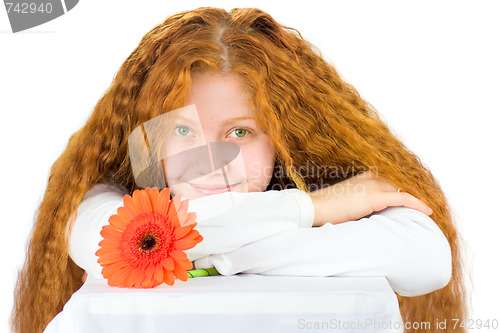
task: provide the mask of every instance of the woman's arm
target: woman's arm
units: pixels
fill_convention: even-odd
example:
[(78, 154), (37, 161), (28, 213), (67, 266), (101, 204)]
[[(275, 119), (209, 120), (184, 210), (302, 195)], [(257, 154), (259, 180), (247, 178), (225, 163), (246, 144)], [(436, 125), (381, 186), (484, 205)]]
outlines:
[[(77, 210), (75, 220), (71, 228), (71, 232), (68, 239), (68, 247), (69, 255), (76, 264), (87, 272), (87, 274), (93, 277), (102, 279), (101, 266), (97, 261), (98, 257), (94, 254), (99, 248), (98, 243), (103, 239), (100, 233), (103, 226), (109, 224), (108, 220), (110, 216), (116, 213), (118, 208), (123, 204), (123, 195), (127, 193), (126, 189), (118, 186), (102, 184), (98, 184), (91, 189), (84, 197)], [(69, 234), (69, 223), (66, 233)]]
[(254, 192), (246, 193), (235, 192), (212, 195), (190, 200), (188, 210), (196, 212), (198, 224), (196, 228), (205, 239), (193, 248), (185, 251), (191, 261), (212, 254), (230, 252), (242, 246), (283, 232), (311, 227), (314, 219), (314, 207), (311, 199), (306, 192), (295, 189), (288, 189), (280, 191)]
[[(296, 189), (289, 189), (281, 191), (255, 192), (248, 193), (228, 192), (189, 200), (189, 206), (188, 211), (197, 213), (197, 229), (205, 239), (193, 248), (185, 251), (191, 261), (212, 254), (230, 252), (244, 245), (284, 232), (298, 229), (311, 227), (314, 219), (314, 209), (311, 199), (307, 193)], [(69, 254), (75, 263), (93, 277), (102, 278), (101, 271), (102, 267), (97, 263), (98, 257), (94, 254), (99, 248), (98, 244), (102, 239), (100, 232), (103, 226), (108, 224), (109, 217), (116, 213), (118, 207), (122, 206), (123, 195), (128, 192), (122, 187), (99, 184), (86, 194), (78, 208), (76, 217), (69, 240)]]
[(451, 251), (447, 240), (439, 228), (430, 217), (416, 210), (404, 207), (389, 207), (375, 214), (358, 220), (339, 224), (326, 224), (321, 227), (288, 231), (244, 246), (232, 252), (211, 255), (195, 261), (195, 269), (214, 267), (223, 275), (229, 275), (241, 272), (269, 275), (333, 276), (383, 276), (387, 278), (394, 291), (403, 296), (413, 296), (425, 294), (445, 286), (449, 281), (451, 274)]

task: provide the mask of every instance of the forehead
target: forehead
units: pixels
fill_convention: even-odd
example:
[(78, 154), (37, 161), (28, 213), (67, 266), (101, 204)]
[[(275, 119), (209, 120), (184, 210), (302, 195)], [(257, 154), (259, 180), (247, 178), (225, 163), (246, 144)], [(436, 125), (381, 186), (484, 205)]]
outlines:
[(192, 87), (188, 95), (188, 104), (195, 104), (200, 118), (211, 119), (214, 121), (231, 117), (249, 117), (254, 115), (248, 99), (249, 97), (244, 81), (234, 74), (197, 73), (193, 75)]

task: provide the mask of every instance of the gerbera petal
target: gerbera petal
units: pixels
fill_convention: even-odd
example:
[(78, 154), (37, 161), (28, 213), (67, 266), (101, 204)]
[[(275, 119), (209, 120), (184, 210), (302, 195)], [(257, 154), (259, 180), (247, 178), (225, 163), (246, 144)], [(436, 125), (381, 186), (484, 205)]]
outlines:
[(194, 240), (195, 239), (200, 235), (198, 231), (196, 230), (192, 230), (183, 238), (186, 239), (190, 239)]
[(197, 243), (197, 242), (191, 239), (182, 239), (174, 242), (174, 248), (178, 250), (185, 250), (193, 248)]
[(175, 266), (185, 270), (189, 270), (193, 268), (192, 263), (190, 260), (183, 260), (181, 261), (177, 261), (175, 262)]
[(182, 281), (186, 281), (188, 280), (188, 276), (187, 271), (177, 266), (176, 266), (173, 271), (172, 271), (177, 278)]
[[(191, 230), (189, 234), (183, 237), (182, 240), (190, 240), (195, 242), (195, 245), (199, 243), (203, 240), (203, 238), (199, 233), (197, 230)], [(180, 251), (180, 248), (179, 249)]]
[(119, 214), (115, 214), (111, 216), (110, 216), (109, 220), (108, 220), (110, 224), (115, 226), (121, 230), (125, 230), (126, 226), (128, 225), (129, 221), (125, 221)]
[(162, 261), (162, 265), (165, 270), (169, 270), (169, 271), (173, 270), (174, 266), (174, 262), (172, 258), (168, 257)]
[(131, 195), (125, 194), (123, 198), (124, 208), (128, 211), (130, 215), (135, 217), (136, 216), (141, 214), (141, 212), (139, 208), (135, 206), (134, 200), (133, 199)]
[(163, 266), (161, 265), (157, 265), (155, 268), (154, 272), (153, 279), (157, 284), (160, 284), (163, 280)]
[(145, 277), (141, 285), (144, 288), (149, 288), (153, 287), (154, 283), (153, 278), (154, 272), (154, 268), (152, 267), (148, 267), (145, 271)]
[(185, 222), (184, 220), (184, 225), (189, 225), (193, 223), (196, 223), (196, 219), (197, 215), (196, 212), (188, 212), (186, 218)]
[(117, 214), (121, 216), (123, 220), (127, 222), (128, 224), (132, 220), (134, 216), (129, 213), (129, 211), (122, 206), (117, 209)]
[(164, 188), (160, 193), (158, 199), (158, 206), (156, 211), (160, 214), (166, 217), (168, 212), (171, 192), (169, 188)]
[(120, 239), (123, 233), (114, 226), (110, 225), (106, 225), (104, 226), (103, 226), (100, 233), (103, 238), (115, 238)]
[(170, 204), (175, 206), (175, 210), (178, 211), (180, 209), (181, 201), (181, 194), (177, 194), (171, 199)]
[(109, 277), (108, 282), (109, 285), (121, 287), (125, 287), (125, 281), (130, 273), (130, 268), (127, 266), (119, 269), (113, 272), (111, 276)]
[(184, 199), (183, 201), (181, 196), (181, 200), (179, 204), (178, 211), (183, 211), (187, 213), (188, 208), (189, 204), (189, 199)]
[(142, 288), (142, 283), (145, 277), (144, 275), (141, 275), (139, 280), (136, 281), (133, 286), (135, 288)]
[(122, 268), (126, 266), (127, 266), (127, 264), (123, 262), (117, 262), (103, 266), (102, 273), (103, 277), (107, 279), (108, 278), (113, 275), (113, 273)]
[(140, 279), (143, 273), (142, 271), (134, 268), (132, 268), (124, 284), (129, 288), (134, 287), (134, 286), (138, 281), (140, 284), (141, 280)]
[(190, 260), (187, 257), (183, 259), (174, 259), (175, 265), (177, 267), (181, 267), (185, 269), (190, 269), (192, 268), (192, 264)]
[(164, 281), (162, 280), (158, 281), (154, 280), (153, 283), (154, 284), (150, 287), (153, 288), (159, 285)]
[(173, 260), (179, 262), (177, 261), (188, 260), (187, 254), (183, 252), (178, 250), (175, 250), (170, 252), (170, 256)]
[(123, 259), (120, 253), (121, 252), (115, 251), (113, 252), (109, 252), (103, 253), (99, 256), (98, 263), (101, 263), (99, 264), (103, 265), (109, 264), (121, 261)]
[(175, 208), (175, 203), (174, 203), (171, 201), (169, 205), (169, 207), (167, 215), (167, 219), (171, 224), (171, 225), (176, 227), (180, 227), (180, 225), (176, 209)]
[(144, 280), (146, 278), (145, 271), (141, 269), (134, 269), (136, 275), (136, 280), (133, 286), (135, 288), (141, 288)]
[(179, 239), (183, 237), (189, 233), (196, 225), (196, 223), (193, 224), (178, 228), (174, 231), (174, 235), (175, 239)]
[[(119, 239), (105, 238), (99, 242), (99, 246), (106, 248), (117, 249), (120, 245), (120, 241)], [(98, 251), (96, 253), (100, 251), (98, 249)]]
[[(111, 252), (115, 252), (116, 250), (116, 248), (102, 247), (95, 252), (96, 257), (97, 256), (101, 256), (103, 254)], [(99, 244), (101, 244), (100, 242)]]
[(158, 188), (154, 187), (155, 188), (146, 188), (145, 190), (150, 200), (152, 208), (153, 211), (157, 211), (158, 202), (159, 192)]
[(148, 213), (152, 212), (151, 202), (150, 201), (149, 197), (145, 191), (137, 190), (135, 190), (133, 194), (133, 198), (136, 205), (140, 209), (142, 213)]
[(175, 277), (172, 271), (170, 270), (164, 270), (163, 273), (164, 273), (164, 277), (163, 281), (168, 285), (172, 286), (173, 285), (175, 281)]
[(183, 226), (185, 225), (185, 221), (187, 217), (188, 199), (186, 199), (182, 201), (181, 200), (179, 208), (177, 211), (178, 219), (181, 226)]

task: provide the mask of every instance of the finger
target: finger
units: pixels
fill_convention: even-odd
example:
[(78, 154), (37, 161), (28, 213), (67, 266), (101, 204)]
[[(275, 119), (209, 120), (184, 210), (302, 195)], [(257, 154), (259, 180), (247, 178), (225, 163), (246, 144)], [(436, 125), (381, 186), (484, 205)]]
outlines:
[(387, 206), (401, 206), (414, 209), (422, 212), (427, 215), (432, 215), (432, 209), (426, 205), (423, 201), (406, 192), (387, 192), (385, 195), (385, 202)]
[(393, 184), (394, 183), (387, 178), (383, 176), (376, 174), (371, 179), (377, 182), (377, 188), (385, 192), (395, 192), (397, 191), (399, 187)]
[(379, 189), (384, 192), (397, 192), (398, 188), (393, 185), (388, 181), (386, 182), (380, 182), (380, 184), (378, 186)]
[(363, 184), (369, 185), (372, 189), (376, 191), (387, 192), (397, 192), (398, 187), (394, 186), (391, 181), (383, 177), (379, 176), (376, 178), (371, 178), (367, 180), (364, 181)]
[(84, 273), (82, 276), (82, 282), (85, 283), (88, 276), (87, 272), (85, 270)]

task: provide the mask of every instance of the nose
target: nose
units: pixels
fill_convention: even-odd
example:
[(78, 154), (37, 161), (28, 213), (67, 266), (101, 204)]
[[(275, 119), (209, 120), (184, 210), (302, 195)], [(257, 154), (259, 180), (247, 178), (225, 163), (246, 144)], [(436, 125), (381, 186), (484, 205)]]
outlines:
[(212, 171), (214, 175), (223, 175), (225, 173), (227, 174), (229, 167), (229, 163), (226, 164), (220, 168), (216, 169)]
[(177, 155), (176, 158), (180, 158), (184, 159), (184, 164), (187, 168), (183, 174), (183, 181), (188, 181), (210, 174), (220, 175), (228, 171), (229, 165), (240, 154), (240, 149), (237, 144), (230, 142), (210, 142), (206, 145), (194, 148)]
[(222, 170), (223, 168), (227, 168), (228, 164), (230, 163), (239, 155), (240, 149), (238, 145), (231, 142), (209, 142), (208, 147), (209, 155), (210, 155), (212, 171), (218, 170)]

